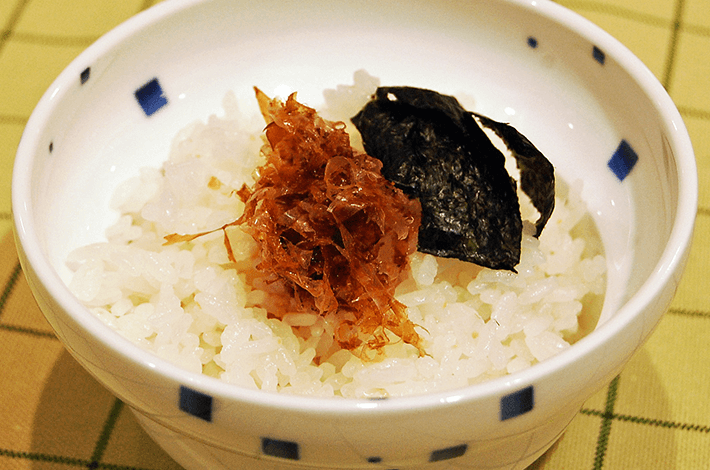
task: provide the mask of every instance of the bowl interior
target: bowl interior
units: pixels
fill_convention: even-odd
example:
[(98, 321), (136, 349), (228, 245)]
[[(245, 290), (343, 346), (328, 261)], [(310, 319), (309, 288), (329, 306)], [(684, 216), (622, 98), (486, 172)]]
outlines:
[[(30, 123), (32, 148), (24, 147), (27, 168), (15, 191), (28, 184), (28, 222), (32, 224), (51, 267), (67, 283), (71, 275), (64, 262), (72, 249), (102, 239), (105, 228), (118, 217), (107, 207), (114, 188), (144, 166), (159, 166), (167, 157), (173, 136), (188, 123), (219, 113), (225, 92), (233, 90), (246, 113), (257, 112), (252, 89), (255, 85), (269, 93), (284, 87), (297, 92), (300, 100), (318, 108), (323, 102), (323, 90), (352, 82), (353, 72), (362, 68), (386, 85), (422, 86), (457, 96), (469, 109), (512, 124), (528, 137), (554, 164), (558, 175), (566, 182), (579, 188), (600, 231), (607, 257), (608, 286), (602, 315), (611, 316), (625, 300), (629, 299), (653, 271), (667, 243), (674, 220), (678, 182), (669, 123), (663, 121), (645, 91), (618, 60), (631, 56), (604, 36), (592, 42), (589, 24), (580, 19), (575, 33), (558, 21), (554, 7), (548, 17), (537, 15), (535, 5), (512, 2), (411, 2), (405, 10), (396, 2), (378, 0), (336, 5), (321, 1), (290, 3), (215, 0), (207, 2), (178, 2), (169, 7), (152, 10), (107, 35), (70, 65), (46, 94), (41, 109)], [(634, 61), (634, 72), (651, 80), (651, 74)]]

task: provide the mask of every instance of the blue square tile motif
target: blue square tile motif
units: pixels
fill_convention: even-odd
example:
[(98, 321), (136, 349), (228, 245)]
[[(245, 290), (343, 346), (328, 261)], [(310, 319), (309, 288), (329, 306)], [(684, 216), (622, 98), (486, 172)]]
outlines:
[(594, 46), (592, 52), (593, 58), (601, 64), (603, 65), (605, 62), (605, 53), (600, 49), (596, 46)]
[(436, 462), (456, 458), (464, 455), (467, 450), (468, 445), (465, 444), (434, 451), (430, 454), (429, 462)]
[(213, 401), (212, 397), (203, 393), (196, 391), (181, 385), (179, 393), (179, 409), (198, 418), (202, 419), (209, 422), (212, 420), (212, 409)]
[(80, 74), (80, 84), (83, 85), (89, 80), (91, 71), (90, 67), (86, 67)]
[(621, 182), (626, 178), (638, 161), (638, 156), (631, 146), (626, 140), (622, 140), (612, 156), (608, 162), (608, 166)]
[(516, 417), (530, 411), (534, 408), (534, 390), (532, 386), (530, 386), (502, 397), (500, 403), (500, 417), (501, 421)]
[(298, 443), (267, 438), (262, 438), (262, 453), (269, 456), (292, 460), (299, 460), (300, 456)]
[(168, 103), (167, 99), (157, 78), (153, 79), (134, 92), (135, 96), (146, 115), (151, 116)]

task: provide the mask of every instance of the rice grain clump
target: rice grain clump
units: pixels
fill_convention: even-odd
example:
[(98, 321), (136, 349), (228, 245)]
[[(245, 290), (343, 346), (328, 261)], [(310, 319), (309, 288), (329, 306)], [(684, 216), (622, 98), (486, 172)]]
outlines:
[[(139, 346), (190, 371), (214, 376), (233, 384), (270, 391), (321, 396), (364, 397), (401, 396), (457, 388), (524, 369), (569, 347), (569, 343), (591, 328), (605, 285), (605, 261), (582, 200), (559, 183), (555, 211), (539, 239), (532, 237), (533, 229), (524, 232), (518, 273), (483, 268), (469, 263), (415, 252), (410, 261), (410, 274), (396, 289), (395, 298), (407, 307), (407, 316), (416, 326), (426, 355), (389, 332), (390, 341), (376, 357), (363, 358), (355, 351), (333, 348), (334, 325), (321, 316), (301, 313), (286, 314), (279, 320), (268, 315), (269, 286), (259, 283), (257, 243), (237, 226), (226, 231), (234, 260), (230, 261), (221, 230), (182, 244), (163, 245), (166, 234), (208, 232), (238, 219), (245, 206), (235, 194), (245, 184), (254, 184), (254, 169), (263, 164), (257, 130), (264, 126), (241, 115), (232, 93), (224, 101), (225, 115), (191, 125), (175, 138), (168, 161), (159, 169), (146, 168), (118, 188), (111, 204), (121, 217), (106, 233), (107, 241), (79, 248), (71, 253), (67, 263), (75, 272), (69, 288), (104, 322)], [(377, 83), (360, 72), (353, 87), (341, 87), (326, 94), (329, 115), (337, 117), (340, 103), (345, 104), (341, 117), (352, 115), (353, 102), (363, 104)]]

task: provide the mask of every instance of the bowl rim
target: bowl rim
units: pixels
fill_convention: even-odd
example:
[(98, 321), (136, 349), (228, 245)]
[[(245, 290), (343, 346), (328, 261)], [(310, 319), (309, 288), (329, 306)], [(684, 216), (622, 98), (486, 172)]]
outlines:
[(642, 89), (662, 117), (678, 172), (679, 183), (675, 218), (667, 245), (653, 271), (636, 292), (607, 322), (563, 352), (522, 371), (462, 388), (419, 395), (389, 398), (385, 400), (357, 399), (332, 399), (273, 393), (239, 387), (202, 374), (189, 372), (140, 348), (118, 334), (95, 316), (75, 298), (43, 255), (31, 211), (32, 197), (29, 184), (35, 155), (40, 147), (39, 136), (52, 115), (55, 100), (85, 67), (127, 38), (164, 18), (212, 0), (170, 0), (156, 5), (130, 18), (103, 35), (70, 63), (45, 92), (28, 120), (18, 147), (12, 182), (12, 210), (16, 243), (26, 257), (26, 261), (61, 307), (79, 324), (114, 353), (148, 371), (172, 382), (186, 385), (220, 399), (245, 402), (262, 407), (297, 410), (322, 414), (375, 413), (390, 413), (426, 409), (459, 402), (500, 395), (539, 382), (547, 375), (574, 364), (590, 352), (603, 347), (604, 343), (624, 328), (652, 302), (655, 293), (661, 290), (683, 266), (691, 242), (697, 207), (697, 172), (692, 145), (681, 116), (668, 94), (649, 69), (619, 41), (583, 17), (553, 2), (544, 0), (498, 0), (552, 20), (600, 47), (608, 57), (614, 58)]

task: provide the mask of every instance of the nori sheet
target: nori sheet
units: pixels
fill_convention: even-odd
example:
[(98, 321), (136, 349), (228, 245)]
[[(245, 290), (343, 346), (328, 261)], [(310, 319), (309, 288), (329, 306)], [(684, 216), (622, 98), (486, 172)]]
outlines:
[(554, 167), (540, 151), (523, 135), (514, 128), (508, 124), (495, 121), (485, 116), (473, 113), (484, 126), (491, 129), (503, 140), (515, 159), (520, 173), (520, 185), (524, 193), (529, 196), (533, 205), (541, 215), (535, 223), (536, 229), (535, 237), (539, 237), (554, 209), (555, 199), (555, 190)]
[[(506, 172), (504, 155), (496, 148), (476, 121), (473, 114), (463, 108), (455, 98), (425, 89), (409, 87), (379, 87), (372, 98), (352, 120), (361, 134), (366, 153), (383, 161), (383, 175), (410, 196), (419, 200), (422, 207), (422, 222), (419, 232), (418, 250), (439, 256), (456, 258), (494, 269), (514, 270), (519, 261), (522, 236), (522, 223), (515, 182)], [(530, 199), (543, 201), (534, 204), (543, 217), (550, 212), (548, 172), (539, 177), (527, 175), (543, 165), (537, 162), (537, 155), (528, 148), (529, 141), (515, 131), (516, 135), (509, 132), (512, 127), (492, 121), (491, 128), (504, 139), (512, 137), (516, 150), (512, 152), (523, 157), (517, 164), (521, 170), (522, 188), (546, 187), (545, 196)], [(552, 205), (554, 205), (554, 181), (552, 182)], [(542, 231), (543, 222), (536, 229)]]

